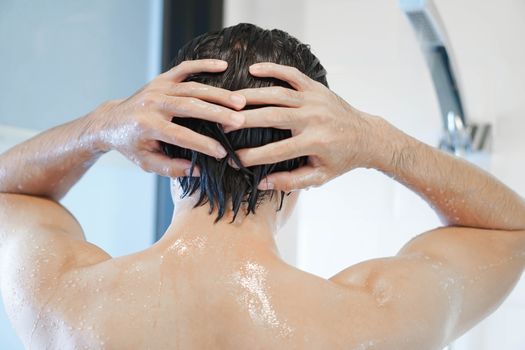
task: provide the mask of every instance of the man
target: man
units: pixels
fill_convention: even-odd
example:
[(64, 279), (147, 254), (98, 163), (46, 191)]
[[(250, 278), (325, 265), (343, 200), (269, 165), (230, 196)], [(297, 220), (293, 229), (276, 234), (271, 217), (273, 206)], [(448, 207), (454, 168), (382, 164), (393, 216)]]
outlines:
[[(281, 31), (266, 31), (254, 26), (243, 24), (194, 39), (179, 55), (180, 63), (125, 100), (107, 102), (88, 115), (48, 131), (4, 153), (0, 159), (0, 263), (2, 296), (10, 319), (27, 348), (190, 349), (441, 349), (496, 309), (518, 281), (525, 266), (525, 204), (519, 196), (480, 169), (411, 138), (382, 119), (354, 109), (325, 86), (324, 70), (306, 46)], [(433, 206), (447, 226), (416, 236), (396, 256), (362, 262), (326, 280), (290, 267), (279, 258), (273, 237), (292, 210), (301, 188), (320, 185), (359, 166), (377, 169), (410, 187)], [(115, 149), (148, 171), (180, 179), (173, 182), (176, 203), (173, 222), (161, 240), (142, 252), (115, 258), (88, 242), (76, 220), (57, 202), (102, 154)], [(240, 87), (234, 92), (224, 87)]]

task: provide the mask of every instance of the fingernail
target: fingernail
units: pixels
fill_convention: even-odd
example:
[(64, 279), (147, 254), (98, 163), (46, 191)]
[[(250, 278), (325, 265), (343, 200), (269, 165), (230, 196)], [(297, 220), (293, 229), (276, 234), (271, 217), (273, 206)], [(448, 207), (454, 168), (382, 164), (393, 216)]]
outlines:
[(240, 106), (244, 106), (245, 102), (246, 102), (244, 96), (240, 95), (237, 95), (235, 94), (230, 96), (230, 100), (236, 105)]
[(184, 174), (187, 176), (191, 176), (190, 175), (191, 168), (188, 168), (184, 170)]
[(274, 184), (270, 182), (264, 181), (263, 181), (258, 185), (258, 189), (261, 190), (270, 190), (274, 189)]
[(227, 160), (229, 166), (237, 170), (241, 169), (239, 167), (232, 158), (229, 158), (228, 161)]
[(248, 68), (252, 70), (257, 70), (262, 68), (262, 64), (258, 63), (252, 65)]
[(244, 124), (245, 119), (243, 115), (239, 113), (232, 113), (231, 118), (235, 125), (236, 126), (238, 127)]
[(220, 145), (216, 147), (218, 158), (224, 158), (227, 154), (226, 150), (221, 146)]
[(226, 61), (220, 60), (214, 60), (213, 63), (218, 66), (221, 67), (227, 67), (228, 63)]

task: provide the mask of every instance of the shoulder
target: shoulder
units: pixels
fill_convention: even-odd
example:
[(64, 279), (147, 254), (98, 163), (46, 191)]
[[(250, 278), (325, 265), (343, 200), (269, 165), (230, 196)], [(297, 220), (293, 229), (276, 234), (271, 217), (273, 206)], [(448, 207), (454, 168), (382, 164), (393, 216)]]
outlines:
[(46, 199), (20, 195), (0, 194), (0, 287), (6, 304), (19, 302), (21, 295), (25, 298), (26, 302), (43, 303), (49, 296), (63, 275), (69, 271), (111, 259), (110, 255), (100, 248), (86, 241), (81, 228), (76, 220), (66, 209), (56, 202)]

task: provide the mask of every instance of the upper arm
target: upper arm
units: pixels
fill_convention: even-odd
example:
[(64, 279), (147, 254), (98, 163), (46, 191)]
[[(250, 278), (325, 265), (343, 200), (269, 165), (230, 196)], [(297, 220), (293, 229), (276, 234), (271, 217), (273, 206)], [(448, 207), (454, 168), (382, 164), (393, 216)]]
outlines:
[[(415, 348), (438, 348), (445, 345), (462, 334), (493, 311), (499, 306), (518, 280), (523, 270), (525, 261), (525, 232), (510, 232), (453, 227), (434, 230), (421, 235), (409, 242), (395, 257), (371, 260), (351, 267), (332, 277), (332, 281), (349, 286), (364, 288), (378, 307), (372, 311), (387, 312), (397, 320), (398, 334), (406, 334), (406, 339), (413, 338)], [(404, 348), (410, 348), (407, 343)]]
[(61, 205), (51, 200), (29, 196), (13, 194), (0, 194), (0, 286), (10, 274), (20, 269), (24, 271), (40, 269), (40, 274), (60, 274), (71, 268), (82, 266), (109, 258), (111, 257), (101, 249), (87, 242), (81, 227), (73, 216)]

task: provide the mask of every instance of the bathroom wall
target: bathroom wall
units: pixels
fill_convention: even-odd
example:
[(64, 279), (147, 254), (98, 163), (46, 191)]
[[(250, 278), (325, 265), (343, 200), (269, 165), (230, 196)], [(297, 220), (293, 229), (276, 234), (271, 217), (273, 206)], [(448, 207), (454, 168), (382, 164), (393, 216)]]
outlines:
[[(438, 145), (441, 129), (441, 117), (429, 73), (411, 27), (394, 0), (328, 0), (324, 1), (228, 0), (226, 4), (225, 25), (251, 22), (267, 28), (276, 27), (288, 31), (310, 45), (328, 71), (328, 79), (332, 89), (357, 108), (382, 116), (406, 132), (431, 145)], [(493, 173), (523, 196), (525, 192), (525, 164), (522, 160), (525, 155), (525, 139), (521, 135), (525, 128), (525, 46), (521, 43), (525, 33), (525, 2), (517, 0), (506, 0), (493, 2), (438, 0), (436, 5), (441, 14), (450, 38), (468, 116), (473, 121), (491, 122), (495, 128), (493, 150), (489, 159), (481, 159)], [(295, 223), (283, 235), (287, 236), (286, 251), (295, 250), (295, 262), (300, 268), (323, 277), (328, 277), (357, 262), (380, 256), (393, 255), (413, 236), (439, 225), (437, 217), (420, 198), (386, 176), (370, 170), (356, 170), (321, 187), (302, 193)], [(453, 345), (453, 350), (525, 349), (525, 336), (520, 328), (525, 322), (525, 281), (522, 280), (501, 308)]]
[[(160, 65), (161, 1), (98, 0), (83, 2), (59, 0), (46, 1), (2, 0), (0, 4), (0, 66), (2, 70), (0, 82), (0, 153), (40, 131), (83, 115), (104, 101), (110, 99), (127, 97), (158, 73)], [(102, 158), (66, 197), (63, 202), (79, 220), (85, 231), (87, 240), (105, 249), (113, 256), (125, 255), (148, 247), (154, 240), (155, 177), (142, 171), (117, 153), (110, 153)], [(14, 350), (23, 348), (0, 305), (0, 348)]]

